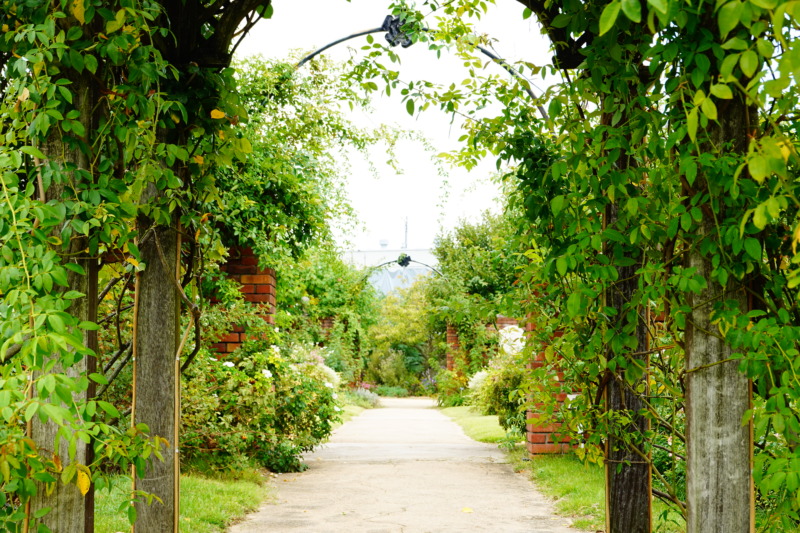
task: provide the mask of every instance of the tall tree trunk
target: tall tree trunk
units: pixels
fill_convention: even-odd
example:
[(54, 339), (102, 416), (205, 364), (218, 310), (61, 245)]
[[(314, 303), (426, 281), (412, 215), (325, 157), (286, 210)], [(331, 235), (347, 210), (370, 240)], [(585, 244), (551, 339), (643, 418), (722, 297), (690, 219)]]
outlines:
[[(751, 467), (752, 448), (750, 427), (741, 423), (745, 413), (750, 408), (751, 394), (749, 381), (738, 369), (738, 361), (728, 361), (733, 352), (719, 332), (719, 325), (711, 322), (714, 306), (728, 300), (736, 300), (741, 312), (748, 311), (745, 289), (732, 278), (728, 291), (712, 280), (711, 258), (703, 253), (698, 244), (688, 251), (688, 266), (709, 282), (707, 288), (688, 301), (692, 309), (685, 333), (686, 384), (687, 484), (687, 533), (749, 533), (753, 526), (753, 501)], [(706, 150), (719, 154), (723, 151), (743, 153), (747, 148), (749, 125), (756, 120), (756, 113), (741, 100), (734, 99), (719, 114), (719, 122), (711, 133), (711, 145)], [(706, 239), (716, 240), (717, 230), (711, 214), (705, 214), (698, 230), (698, 243)], [(712, 192), (716, 189), (708, 176), (702, 176), (704, 185)], [(725, 213), (717, 213), (717, 219), (722, 220)]]
[[(75, 484), (63, 485), (59, 479), (49, 493), (45, 485), (40, 484), (36, 496), (31, 502), (31, 513), (47, 508), (52, 510), (39, 522), (47, 525), (52, 531), (60, 533), (90, 533), (94, 531), (94, 490), (91, 486), (85, 497)], [(82, 321), (97, 321), (97, 286), (98, 268), (97, 259), (88, 257), (87, 238), (77, 238), (72, 240), (70, 247), (64, 256), (84, 269), (87, 275), (80, 275), (68, 270), (68, 286), (64, 290), (73, 290), (83, 293), (87, 297), (74, 300), (67, 311)], [(63, 466), (69, 465), (68, 439), (62, 439), (58, 451), (53, 448), (58, 427), (53, 421), (43, 424), (35, 416), (31, 422), (31, 436), (43, 457), (58, 456)], [(70, 87), (74, 95), (74, 106), (81, 113), (79, 118), (87, 131), (91, 131), (94, 122), (92, 108), (96, 101), (96, 86), (88, 75), (73, 77)], [(68, 162), (74, 164), (79, 169), (90, 170), (90, 160), (80, 149), (66, 145), (61, 141), (60, 132), (54, 132), (42, 148), (42, 152), (53, 161), (60, 163)], [(60, 364), (53, 368), (52, 373), (64, 373), (71, 378), (78, 378), (95, 370), (96, 360), (93, 355), (82, 359), (65, 370)], [(78, 440), (74, 462), (88, 466), (93, 460), (93, 446)], [(48, 201), (61, 202), (65, 189), (63, 184), (53, 183), (43, 198)], [(83, 331), (83, 344), (96, 352), (97, 348), (97, 333), (93, 331)], [(74, 397), (77, 403), (83, 403), (94, 395), (94, 386), (89, 388), (83, 395)]]
[[(649, 462), (621, 440), (610, 435), (606, 446), (605, 467), (606, 481), (607, 533), (649, 533), (651, 529), (651, 472)], [(632, 298), (638, 288), (638, 277), (635, 272), (641, 267), (638, 261), (633, 266), (619, 268), (619, 280), (607, 290), (606, 304), (617, 311), (618, 329), (628, 329), (633, 321), (633, 333), (637, 340), (636, 352), (645, 353), (647, 349), (647, 326), (640, 310), (633, 316), (629, 311)], [(644, 433), (650, 428), (646, 417), (638, 414), (644, 407), (641, 397), (635, 390), (636, 385), (643, 385), (644, 377), (632, 385), (626, 382), (624, 376), (611, 377), (605, 392), (606, 406), (607, 411), (617, 411), (629, 416), (632, 422), (626, 429), (634, 441), (633, 445), (643, 449)], [(618, 203), (613, 203), (608, 208), (607, 224), (611, 226), (617, 219)]]
[(156, 495), (162, 503), (155, 501), (150, 505), (141, 502), (136, 505), (137, 515), (134, 531), (145, 533), (155, 532), (164, 533), (173, 531), (178, 522), (177, 482), (179, 470), (176, 435), (177, 384), (176, 359), (179, 341), (180, 298), (173, 280), (177, 277), (178, 240), (176, 228), (155, 225), (151, 219), (140, 215), (138, 222), (139, 230), (142, 241), (140, 245), (141, 259), (147, 264), (138, 281), (134, 378), (134, 391), (133, 422), (147, 424), (151, 436), (159, 436), (170, 443), (163, 450), (163, 462), (151, 456), (144, 476), (135, 478), (135, 488)]

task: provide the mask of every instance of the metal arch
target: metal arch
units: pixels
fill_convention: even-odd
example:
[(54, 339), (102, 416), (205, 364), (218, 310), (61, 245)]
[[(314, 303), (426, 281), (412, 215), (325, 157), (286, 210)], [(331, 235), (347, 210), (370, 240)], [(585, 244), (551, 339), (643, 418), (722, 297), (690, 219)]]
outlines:
[[(400, 30), (400, 18), (387, 15), (381, 27), (359, 32), (337, 40), (330, 43), (312, 52), (300, 60), (294, 68), (299, 69), (307, 62), (326, 50), (343, 42), (359, 37), (375, 33), (386, 32), (386, 38), (391, 46), (401, 45), (404, 49), (411, 46), (412, 42), (408, 36)], [(502, 58), (479, 45), (474, 45), (478, 50), (498, 64), (512, 76), (519, 81), (524, 91), (535, 101), (537, 97), (530, 88), (530, 81), (521, 74)], [(536, 108), (545, 120), (549, 120), (549, 116), (541, 104), (536, 104)], [(422, 31), (430, 32), (429, 28)]]

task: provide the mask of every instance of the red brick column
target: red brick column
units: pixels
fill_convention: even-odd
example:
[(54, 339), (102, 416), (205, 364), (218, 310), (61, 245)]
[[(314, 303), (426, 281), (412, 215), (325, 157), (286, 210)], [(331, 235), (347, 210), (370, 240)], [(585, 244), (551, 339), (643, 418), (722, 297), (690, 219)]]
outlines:
[[(559, 454), (568, 453), (574, 447), (567, 438), (557, 436), (562, 424), (544, 420), (539, 422), (544, 416), (534, 411), (529, 410), (526, 414), (527, 418), (526, 433), (526, 448), (531, 455), (544, 454)], [(543, 367), (546, 363), (544, 348), (536, 354), (533, 361), (527, 365), (530, 370)], [(561, 393), (555, 398), (559, 405), (566, 401), (567, 394)], [(563, 383), (563, 373), (559, 371), (556, 376), (559, 383)], [(532, 331), (531, 325), (527, 324), (526, 331)], [(560, 332), (553, 336), (560, 337)]]
[(455, 368), (455, 359), (461, 348), (457, 330), (453, 325), (448, 324), (446, 331), (446, 339), (448, 347), (446, 357), (446, 369), (452, 372)]
[[(230, 251), (229, 260), (219, 268), (231, 279), (240, 283), (243, 297), (248, 302), (265, 306), (264, 321), (274, 325), (274, 316), (276, 308), (276, 282), (275, 271), (269, 268), (261, 269), (258, 265), (258, 258), (249, 247), (232, 247)], [(231, 353), (236, 349), (247, 339), (247, 335), (243, 327), (235, 326), (235, 328), (212, 347), (221, 354)]]

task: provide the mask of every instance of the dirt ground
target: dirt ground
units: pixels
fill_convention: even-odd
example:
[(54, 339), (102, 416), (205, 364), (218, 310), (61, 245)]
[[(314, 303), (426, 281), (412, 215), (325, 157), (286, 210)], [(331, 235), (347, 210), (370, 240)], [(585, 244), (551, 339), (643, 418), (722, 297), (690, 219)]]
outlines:
[(425, 532), (576, 533), (565, 520), (554, 515), (550, 504), (523, 475), (514, 472), (496, 446), (476, 442), (465, 436), (460, 427), (436, 409), (432, 400), (424, 398), (382, 399), (382, 408), (368, 410), (336, 430), (328, 443), (305, 458), (311, 468), (304, 473), (279, 475), (276, 481), (278, 502), (267, 504), (230, 529), (230, 533), (283, 532), (328, 533), (420, 533)]

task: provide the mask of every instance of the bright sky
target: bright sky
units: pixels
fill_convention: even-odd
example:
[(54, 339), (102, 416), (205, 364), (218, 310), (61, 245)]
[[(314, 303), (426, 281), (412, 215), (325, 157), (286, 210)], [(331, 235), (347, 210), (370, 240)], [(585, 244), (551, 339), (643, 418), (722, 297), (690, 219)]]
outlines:
[[(399, 96), (382, 97), (373, 102), (375, 113), (369, 117), (352, 117), (357, 124), (394, 124), (404, 129), (421, 131), (436, 150), (429, 154), (419, 142), (403, 142), (397, 151), (403, 173), (399, 175), (383, 162), (387, 155), (374, 152), (371, 158), (380, 173), (377, 178), (369, 171), (367, 163), (351, 157), (352, 174), (347, 187), (351, 202), (364, 226), (352, 229), (347, 248), (361, 250), (378, 249), (382, 240), (386, 240), (389, 248), (398, 249), (407, 244), (408, 248), (429, 248), (441, 228), (452, 228), (461, 218), (476, 219), (485, 209), (497, 208), (498, 189), (489, 179), (495, 170), (495, 161), (490, 156), (482, 165), (470, 172), (445, 167), (449, 177), (442, 177), (431, 159), (437, 153), (453, 149), (461, 133), (458, 126), (450, 123), (450, 117), (432, 109), (416, 117), (409, 116)], [(236, 51), (239, 56), (258, 54), (274, 58), (286, 58), (292, 50), (311, 51), (343, 37), (380, 26), (388, 12), (389, 0), (274, 0), (274, 18), (261, 22)], [(494, 50), (509, 61), (523, 59), (542, 66), (550, 62), (546, 41), (533, 21), (522, 19), (523, 6), (514, 0), (497, 0), (499, 5), (490, 6), (490, 11), (477, 25), (478, 31), (496, 39)], [(445, 51), (440, 59), (422, 43), (406, 49), (395, 48), (402, 60), (400, 70), (403, 80), (428, 79), (435, 82), (457, 84), (468, 75), (456, 56)], [(346, 60), (367, 42), (362, 36), (330, 49), (324, 53), (335, 60)], [(383, 39), (382, 34), (375, 34), (375, 39)], [(407, 217), (408, 243), (405, 238)]]

